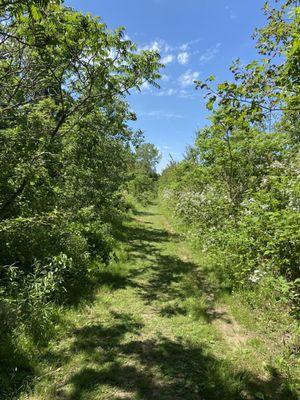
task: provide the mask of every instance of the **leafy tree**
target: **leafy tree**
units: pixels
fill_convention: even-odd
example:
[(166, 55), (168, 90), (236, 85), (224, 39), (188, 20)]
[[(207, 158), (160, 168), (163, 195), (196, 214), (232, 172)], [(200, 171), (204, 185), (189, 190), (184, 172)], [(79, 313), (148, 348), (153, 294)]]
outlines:
[[(264, 11), (268, 18), (268, 23), (266, 27), (257, 30), (255, 36), (257, 40), (257, 49), (262, 58), (258, 61), (254, 60), (243, 68), (237, 59), (230, 68), (234, 76), (234, 82), (228, 82), (220, 83), (215, 89), (210, 84), (216, 79), (213, 75), (204, 82), (197, 81), (197, 87), (207, 90), (208, 101), (207, 106), (211, 111), (215, 103), (225, 109), (228, 126), (234, 121), (255, 123), (256, 122), (267, 122), (270, 128), (273, 115), (284, 114), (285, 119), (291, 119), (295, 122), (298, 118), (300, 113), (299, 98), (300, 94), (299, 83), (299, 39), (300, 35), (299, 28), (300, 8), (297, 0), (283, 2), (282, 6), (278, 8), (272, 8), (267, 1), (264, 7)], [(225, 116), (219, 115), (225, 124)]]
[(144, 171), (150, 175), (155, 175), (156, 173), (156, 167), (159, 162), (161, 158), (161, 156), (158, 150), (153, 144), (149, 143), (142, 143), (142, 144), (136, 147), (135, 155), (136, 157), (138, 168), (140, 168)]
[[(2, 108), (2, 136), (3, 146), (6, 150), (0, 163), (10, 163), (11, 180), (5, 179), (6, 183), (0, 197), (2, 205), (0, 211), (3, 215), (17, 205), (21, 195), (25, 196), (28, 187), (38, 180), (38, 186), (42, 187), (40, 177), (50, 178), (57, 174), (61, 161), (57, 155), (61, 150), (62, 142), (82, 124), (82, 116), (91, 114), (95, 108), (101, 113), (102, 127), (113, 127), (115, 134), (128, 138), (129, 131), (125, 124), (126, 119), (134, 119), (122, 97), (133, 87), (139, 88), (145, 79), (151, 82), (157, 77), (155, 70), (159, 64), (156, 54), (149, 52), (137, 53), (134, 45), (129, 41), (123, 40), (123, 30), (109, 33), (104, 24), (94, 18), (80, 14), (50, 2), (41, 15), (31, 16), (24, 14), (21, 20), (17, 20), (12, 16), (2, 24), (1, 70), (2, 82), (1, 100)], [(21, 154), (15, 157), (17, 143), (21, 143)]]
[(156, 167), (160, 160), (161, 156), (157, 148), (153, 144), (147, 143), (141, 143), (136, 146), (135, 153), (135, 163), (133, 169), (133, 179), (130, 185), (130, 190), (132, 190), (135, 197), (141, 202), (146, 203), (153, 198), (156, 188), (156, 182), (158, 178), (158, 174), (156, 172)]
[(216, 269), (219, 273), (221, 282), (230, 287), (253, 287), (253, 283), (269, 282), (268, 290), (280, 292), (283, 280), (289, 289), (280, 299), (290, 304), (297, 304), (297, 286), (299, 282), (299, 260), (300, 254), (299, 219), (299, 122), (300, 105), (299, 78), (300, 9), (297, 1), (286, 1), (272, 9), (268, 3), (263, 8), (268, 17), (268, 25), (256, 32), (258, 53), (262, 57), (243, 68), (237, 60), (231, 68), (235, 80), (214, 85), (215, 77), (211, 76), (204, 82), (196, 81), (196, 86), (206, 91), (207, 107), (211, 112), (210, 125), (199, 132), (194, 146), (183, 161), (164, 170), (160, 183), (161, 195), (174, 210), (176, 215), (186, 222), (193, 238), (197, 237), (198, 244), (216, 259)]
[[(125, 38), (123, 27), (110, 32), (101, 20), (63, 6), (60, 1), (1, 0), (0, 5), (0, 111), (1, 115), (0, 130), (0, 257), (0, 311), (3, 323), (0, 333), (1, 347), (24, 331), (36, 346), (47, 341), (57, 312), (56, 304), (74, 300), (85, 281), (93, 280), (100, 263), (109, 263), (114, 247), (112, 228), (113, 219), (122, 209), (122, 191), (129, 178), (129, 171), (134, 161), (132, 149), (139, 140), (140, 134), (129, 127), (128, 122), (136, 119), (125, 98), (132, 90), (138, 90), (145, 81), (155, 85), (160, 66), (158, 53), (150, 51), (138, 51), (136, 45)], [(6, 373), (14, 379), (13, 360)]]

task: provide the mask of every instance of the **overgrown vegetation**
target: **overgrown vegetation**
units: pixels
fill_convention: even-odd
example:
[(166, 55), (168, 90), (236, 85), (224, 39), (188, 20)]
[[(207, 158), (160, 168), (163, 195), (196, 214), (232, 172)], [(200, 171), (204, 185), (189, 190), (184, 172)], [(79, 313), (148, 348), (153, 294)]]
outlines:
[[(207, 107), (211, 112), (210, 124), (197, 133), (195, 144), (187, 150), (184, 161), (171, 163), (159, 177), (155, 169), (161, 155), (154, 145), (143, 142), (142, 133), (131, 128), (129, 123), (137, 118), (125, 99), (131, 90), (139, 90), (145, 81), (157, 87), (160, 55), (153, 51), (139, 50), (124, 34), (123, 27), (111, 32), (101, 20), (66, 7), (59, 0), (0, 0), (0, 146), (0, 370), (0, 398), (9, 399), (28, 394), (41, 371), (48, 375), (44, 363), (63, 365), (65, 360), (58, 357), (55, 339), (62, 333), (73, 337), (82, 351), (85, 363), (91, 344), (108, 346), (103, 365), (112, 358), (112, 367), (106, 375), (98, 365), (101, 383), (108, 381), (129, 391), (132, 386), (113, 376), (128, 370), (126, 355), (140, 356), (136, 369), (151, 365), (154, 376), (165, 385), (155, 386), (147, 373), (129, 373), (137, 396), (177, 395), (198, 398), (198, 392), (214, 399), (216, 395), (245, 399), (266, 397), (257, 390), (266, 387), (267, 396), (273, 391), (278, 398), (293, 399), (298, 395), (294, 369), (298, 349), (296, 320), (299, 316), (300, 202), (300, 163), (299, 140), (300, 92), (300, 8), (297, 0), (287, 0), (275, 9), (265, 6), (269, 24), (255, 34), (260, 58), (243, 68), (237, 60), (231, 68), (235, 80), (214, 86), (214, 76), (195, 85), (206, 91)], [(257, 329), (264, 338), (273, 323), (274, 342), (279, 344), (279, 333), (284, 335), (284, 344), (278, 346), (274, 363), (269, 360), (271, 352), (261, 358), (268, 367), (257, 367), (234, 353), (226, 361), (217, 359), (222, 349), (210, 343), (221, 340), (211, 322), (216, 311), (211, 307), (215, 298), (230, 305), (232, 314), (246, 326), (257, 323)], [(174, 217), (202, 257), (198, 264), (178, 258), (177, 236), (158, 227), (154, 229), (129, 225), (118, 230), (135, 201), (145, 205), (154, 200), (158, 192), (162, 204)], [(100, 282), (109, 302), (123, 312), (119, 315), (106, 309), (105, 298), (95, 315), (106, 318), (107, 331), (101, 327), (71, 332), (72, 324), (69, 319), (83, 319), (81, 305), (95, 295)], [(139, 336), (142, 326), (138, 316), (144, 306), (151, 312), (160, 313), (148, 321), (151, 334), (160, 334), (153, 322), (160, 324), (165, 336), (134, 343), (122, 342), (127, 333)], [(75, 380), (75, 391), (68, 398), (76, 398), (95, 376), (88, 373)], [(274, 381), (254, 382), (268, 368), (274, 368)], [(129, 292), (119, 292), (122, 306), (112, 299), (112, 291), (125, 287)], [(132, 304), (135, 314), (134, 319), (127, 312), (125, 300)], [(128, 242), (126, 257), (117, 242)], [(249, 363), (245, 371), (236, 367), (237, 362)], [(129, 262), (136, 262), (127, 272), (121, 269)], [(147, 224), (159, 224), (155, 213)], [(199, 264), (206, 274), (204, 282), (199, 273)], [(150, 359), (145, 356), (145, 345), (150, 350)], [(204, 375), (199, 378), (198, 369), (200, 363)], [(190, 343), (188, 339), (189, 326), (193, 330)], [(37, 390), (48, 396), (47, 387)], [(212, 373), (204, 366), (205, 362), (213, 369)], [(123, 365), (117, 364), (120, 353)], [(92, 359), (99, 357), (95, 349)], [(172, 256), (158, 252), (170, 251)]]
[(142, 143), (141, 145), (137, 146), (135, 154), (135, 160), (134, 167), (132, 171), (132, 178), (128, 186), (128, 190), (131, 195), (133, 199), (144, 205), (148, 204), (149, 202), (157, 197), (157, 182), (159, 176), (156, 171), (156, 167), (160, 160), (161, 156), (157, 148), (153, 144), (147, 143)]
[(300, 9), (295, 1), (287, 1), (279, 10), (264, 8), (269, 17), (269, 26), (258, 31), (257, 47), (263, 58), (242, 68), (238, 61), (231, 67), (235, 80), (219, 84), (216, 88), (211, 87), (214, 77), (210, 77), (206, 82), (196, 82), (198, 86), (207, 91), (208, 102), (207, 106), (212, 112), (210, 125), (198, 132), (194, 146), (188, 149), (184, 161), (170, 164), (164, 172), (160, 182), (162, 199), (172, 203), (175, 214), (192, 227), (191, 231), (204, 250), (216, 255), (216, 270), (225, 286), (230, 288), (254, 286), (266, 280), (270, 280), (270, 288), (278, 284), (279, 297), (293, 305), (298, 304), (300, 244), (299, 227), (299, 200), (300, 196), (299, 175), (300, 158), (299, 153), (299, 117), (300, 113), (299, 60), (299, 27)]
[[(160, 182), (160, 196), (162, 201), (180, 222), (183, 229), (193, 242), (209, 259), (210, 268), (223, 290), (228, 290), (239, 304), (243, 303), (261, 318), (266, 319), (265, 325), (278, 322), (287, 310), (295, 318), (299, 318), (300, 251), (299, 218), (300, 180), (299, 124), (300, 108), (300, 46), (300, 9), (297, 1), (286, 1), (282, 6), (272, 10), (267, 3), (264, 10), (268, 16), (268, 26), (256, 32), (259, 60), (242, 67), (237, 60), (231, 68), (235, 79), (214, 86), (215, 77), (211, 76), (204, 82), (196, 82), (197, 87), (206, 91), (207, 107), (211, 111), (210, 124), (198, 132), (194, 145), (187, 150), (184, 160), (177, 163), (172, 162), (163, 173)], [(290, 362), (297, 352), (297, 330), (287, 322), (286, 327), (291, 339), (290, 348)]]
[(1, 366), (0, 377), (1, 393), (10, 396), (21, 384), (28, 371), (25, 355), (34, 353), (37, 348), (47, 343), (60, 314), (60, 306), (78, 301), (86, 281), (90, 286), (97, 272), (97, 265), (107, 264), (113, 255), (115, 246), (112, 231), (113, 221), (127, 208), (121, 194), (127, 184), (135, 158), (134, 149), (141, 140), (141, 134), (129, 128), (128, 122), (136, 118), (126, 102), (126, 94), (133, 89), (138, 90), (145, 81), (154, 84), (158, 77), (159, 57), (154, 51), (138, 51), (133, 43), (125, 38), (122, 27), (111, 33), (100, 19), (81, 14), (54, 1), (0, 1), (1, 28), (0, 69), (1, 82), (0, 169), (0, 257)]

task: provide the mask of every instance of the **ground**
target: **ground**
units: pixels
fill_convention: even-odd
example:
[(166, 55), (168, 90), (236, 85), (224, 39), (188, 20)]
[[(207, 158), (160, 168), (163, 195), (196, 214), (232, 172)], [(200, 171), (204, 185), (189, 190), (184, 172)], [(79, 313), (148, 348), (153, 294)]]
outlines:
[(101, 272), (101, 285), (93, 300), (69, 313), (61, 339), (53, 341), (41, 359), (40, 369), (29, 395), (24, 395), (23, 399), (58, 399), (79, 400), (130, 399), (181, 400), (288, 399), (279, 392), (281, 378), (267, 368), (269, 354), (265, 343), (257, 333), (242, 327), (234, 318), (227, 304), (217, 303), (214, 298), (214, 288), (206, 279), (198, 259), (183, 238), (172, 230), (170, 223), (155, 204), (139, 211), (123, 227), (124, 257)]

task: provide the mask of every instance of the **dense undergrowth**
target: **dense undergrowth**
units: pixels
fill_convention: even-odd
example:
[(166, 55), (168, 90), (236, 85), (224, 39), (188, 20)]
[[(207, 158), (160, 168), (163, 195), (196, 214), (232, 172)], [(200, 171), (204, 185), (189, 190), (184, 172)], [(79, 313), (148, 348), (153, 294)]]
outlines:
[[(228, 278), (224, 281), (224, 273), (219, 269), (222, 261), (220, 254), (210, 250), (200, 241), (194, 226), (188, 225), (182, 218), (174, 213), (173, 206), (169, 198), (167, 203), (161, 198), (160, 203), (161, 212), (171, 221), (172, 229), (186, 240), (194, 259), (206, 281), (206, 290), (200, 292), (193, 290), (197, 282), (189, 282), (190, 290), (190, 295), (188, 299), (188, 312), (194, 319), (205, 318), (209, 320), (213, 309), (218, 310), (216, 314), (229, 313), (244, 330), (252, 351), (242, 346), (237, 355), (234, 351), (231, 355), (239, 365), (251, 370), (260, 370), (261, 375), (268, 373), (274, 376), (274, 388), (270, 384), (268, 397), (272, 398), (271, 392), (275, 396), (275, 386), (281, 387), (282, 393), (278, 398), (297, 399), (299, 394), (299, 382), (298, 378), (299, 372), (299, 327), (298, 320), (295, 314), (296, 306), (291, 299), (291, 294), (287, 292), (290, 288), (285, 282), (281, 283), (277, 277), (269, 276), (242, 285), (234, 284), (232, 279)], [(237, 351), (238, 346), (234, 343), (233, 348)]]
[(296, 2), (288, 1), (273, 10), (267, 3), (264, 10), (268, 17), (268, 25), (256, 32), (259, 60), (243, 66), (237, 60), (231, 68), (235, 79), (231, 82), (225, 82), (213, 87), (215, 77), (211, 76), (204, 82), (197, 82), (197, 86), (206, 91), (207, 107), (211, 111), (210, 124), (197, 133), (194, 145), (188, 148), (183, 161), (171, 163), (163, 172), (159, 183), (161, 199), (186, 226), (188, 233), (202, 250), (212, 256), (216, 273), (224, 288), (250, 290), (263, 287), (267, 296), (286, 304), (295, 317), (299, 317), (300, 252), (299, 217), (300, 182), (299, 123), (299, 26), (300, 10)]

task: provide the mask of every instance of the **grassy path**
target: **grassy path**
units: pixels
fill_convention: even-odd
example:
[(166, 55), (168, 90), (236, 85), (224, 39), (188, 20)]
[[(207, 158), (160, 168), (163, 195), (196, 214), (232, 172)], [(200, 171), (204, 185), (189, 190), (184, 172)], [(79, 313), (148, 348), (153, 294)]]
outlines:
[(170, 230), (166, 218), (153, 206), (145, 211), (140, 211), (125, 228), (127, 260), (102, 273), (102, 285), (93, 302), (70, 314), (69, 319), (70, 327), (60, 342), (51, 345), (42, 364), (42, 376), (36, 381), (32, 394), (23, 398), (32, 399), (78, 399), (91, 400), (118, 399), (195, 400), (222, 399), (226, 400), (259, 398), (252, 395), (256, 391), (259, 380), (254, 371), (248, 370), (239, 362), (244, 342), (248, 339), (235, 322), (226, 320), (226, 311), (213, 308), (204, 314), (202, 301), (204, 296), (209, 301), (211, 293), (186, 244)]

